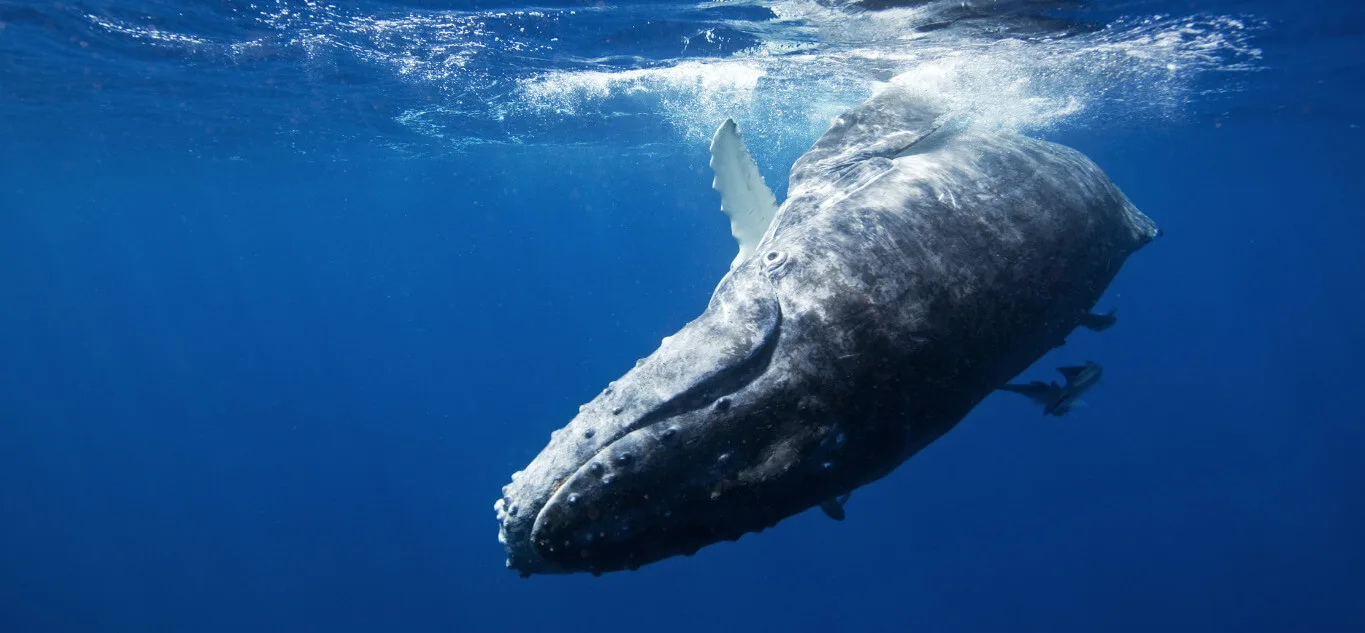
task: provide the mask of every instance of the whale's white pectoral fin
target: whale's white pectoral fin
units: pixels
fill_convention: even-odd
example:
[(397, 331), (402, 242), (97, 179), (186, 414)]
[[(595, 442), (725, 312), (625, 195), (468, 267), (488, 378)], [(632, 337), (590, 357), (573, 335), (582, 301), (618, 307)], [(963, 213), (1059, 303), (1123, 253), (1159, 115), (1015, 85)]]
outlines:
[(722, 211), (730, 218), (732, 234), (739, 244), (739, 252), (731, 264), (732, 269), (751, 255), (767, 230), (777, 210), (776, 197), (765, 183), (745, 145), (733, 119), (728, 119), (715, 131), (710, 148), (712, 157), (710, 163), (715, 175), (712, 187), (721, 195)]

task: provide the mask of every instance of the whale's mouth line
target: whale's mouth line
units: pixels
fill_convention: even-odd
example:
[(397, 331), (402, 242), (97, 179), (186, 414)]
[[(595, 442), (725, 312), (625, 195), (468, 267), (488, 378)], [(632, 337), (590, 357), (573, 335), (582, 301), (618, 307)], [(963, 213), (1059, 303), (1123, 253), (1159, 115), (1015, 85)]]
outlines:
[(764, 373), (769, 366), (782, 330), (782, 313), (779, 307), (776, 313), (776, 323), (757, 349), (736, 365), (695, 384), (643, 414), (636, 421), (622, 427), (608, 439), (579, 468), (590, 463), (623, 438), (635, 432), (702, 409), (711, 406), (720, 411), (726, 410), (729, 403), (722, 400), (742, 390)]

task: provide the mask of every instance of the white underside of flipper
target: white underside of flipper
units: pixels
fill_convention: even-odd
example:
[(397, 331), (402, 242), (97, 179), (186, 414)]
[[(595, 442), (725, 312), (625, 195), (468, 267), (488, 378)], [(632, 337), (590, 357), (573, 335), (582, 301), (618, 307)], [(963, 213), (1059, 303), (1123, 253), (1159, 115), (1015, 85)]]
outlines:
[(722, 210), (730, 219), (731, 231), (739, 246), (739, 252), (731, 264), (732, 269), (751, 256), (770, 225), (777, 209), (775, 196), (765, 183), (745, 145), (733, 119), (727, 119), (715, 132), (710, 149), (712, 157), (710, 163), (715, 175), (712, 187), (721, 195)]

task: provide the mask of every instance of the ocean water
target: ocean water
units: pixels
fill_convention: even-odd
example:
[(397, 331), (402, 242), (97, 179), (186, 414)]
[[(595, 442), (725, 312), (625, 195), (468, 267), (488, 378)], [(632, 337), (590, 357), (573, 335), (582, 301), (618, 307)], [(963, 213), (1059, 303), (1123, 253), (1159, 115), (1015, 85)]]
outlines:
[[(1365, 365), (1361, 180), (1365, 170), (1365, 7), (1351, 0), (906, 1), (758, 0), (682, 3), (341, 0), (0, 0), (0, 631), (1011, 631), (1365, 631)], [(1129, 260), (1099, 306), (1119, 308), (1119, 324), (1105, 333), (1079, 332), (1023, 375), (1051, 380), (1054, 367), (1094, 358), (1106, 367), (1106, 383), (1087, 396), (1090, 408), (1052, 419), (1012, 394), (990, 396), (950, 433), (883, 480), (856, 491), (840, 524), (812, 509), (763, 533), (621, 574), (521, 578), (505, 569), (492, 506), (501, 488), (590, 397), (702, 310), (735, 252), (706, 161), (709, 135), (726, 116), (736, 118), (767, 182), (782, 196), (788, 168), (838, 114), (892, 81), (944, 96), (975, 126), (1020, 131), (1085, 151), (1167, 235)]]

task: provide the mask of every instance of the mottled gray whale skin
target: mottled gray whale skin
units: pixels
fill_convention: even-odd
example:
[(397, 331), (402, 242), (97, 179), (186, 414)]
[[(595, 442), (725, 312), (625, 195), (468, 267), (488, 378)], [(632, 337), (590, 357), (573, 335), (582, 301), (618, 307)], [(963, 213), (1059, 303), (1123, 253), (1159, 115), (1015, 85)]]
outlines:
[(957, 424), (980, 401), (1060, 343), (1080, 324), (1128, 257), (1160, 233), (1095, 164), (1073, 149), (1015, 134), (950, 129), (938, 108), (894, 88), (843, 114), (790, 171), (789, 194), (755, 248), (721, 280), (704, 312), (588, 403), (508, 485), (495, 505), (510, 568), (523, 573), (607, 572), (637, 567), (762, 529), (884, 476)]

